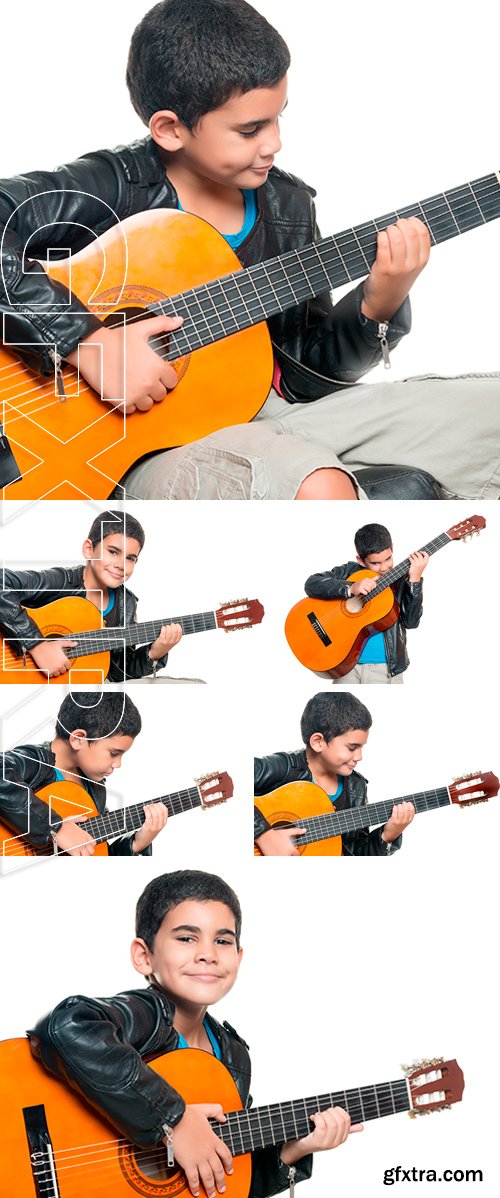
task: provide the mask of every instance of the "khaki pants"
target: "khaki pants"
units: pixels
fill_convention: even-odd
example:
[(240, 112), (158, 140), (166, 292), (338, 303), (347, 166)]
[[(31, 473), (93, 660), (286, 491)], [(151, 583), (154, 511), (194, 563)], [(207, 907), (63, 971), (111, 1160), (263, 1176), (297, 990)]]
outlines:
[[(190, 445), (158, 453), (130, 470), (123, 481), (129, 498), (158, 499), (219, 499), (240, 500), (293, 499), (304, 478), (320, 467), (336, 467), (350, 473), (370, 465), (407, 465), (429, 471), (443, 487), (447, 498), (497, 499), (500, 494), (500, 372), (444, 378), (432, 375), (391, 383), (357, 384), (307, 404), (289, 404), (273, 391), (252, 422), (224, 429)], [(358, 486), (359, 499), (367, 497)]]
[(404, 674), (399, 674), (395, 676), (390, 676), (386, 663), (367, 663), (355, 666), (349, 673), (338, 679), (333, 679), (333, 686), (344, 685), (349, 686), (353, 684), (402, 684), (404, 680)]

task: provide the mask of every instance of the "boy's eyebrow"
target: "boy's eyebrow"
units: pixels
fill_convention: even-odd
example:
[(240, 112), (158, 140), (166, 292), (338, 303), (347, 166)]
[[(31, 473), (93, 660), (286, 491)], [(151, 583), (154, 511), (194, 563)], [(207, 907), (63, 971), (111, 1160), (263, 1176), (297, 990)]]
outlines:
[[(179, 925), (171, 930), (173, 933), (183, 931), (198, 933), (200, 932), (200, 927), (193, 925)], [(218, 936), (222, 934), (226, 935), (230, 935), (236, 939), (236, 935), (235, 931), (231, 929), (222, 928), (217, 930), (215, 934)]]

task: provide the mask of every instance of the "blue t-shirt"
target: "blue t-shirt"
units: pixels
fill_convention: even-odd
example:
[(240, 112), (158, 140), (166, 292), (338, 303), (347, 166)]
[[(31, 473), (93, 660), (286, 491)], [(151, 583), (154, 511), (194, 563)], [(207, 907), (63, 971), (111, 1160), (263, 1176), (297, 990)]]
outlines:
[(341, 776), (338, 780), (338, 784), (336, 792), (333, 794), (328, 795), (332, 803), (333, 804), (341, 795), (343, 791), (343, 779)]
[[(206, 1020), (204, 1020), (203, 1025), (213, 1050), (214, 1056), (219, 1060), (221, 1060), (221, 1049), (215, 1037)], [(179, 1041), (178, 1048), (188, 1048), (189, 1046), (185, 1038), (178, 1032)]]
[[(258, 209), (256, 193), (254, 189), (244, 189), (242, 192), (245, 203), (245, 213), (244, 222), (239, 232), (232, 234), (221, 234), (230, 246), (234, 249), (238, 248), (247, 237), (256, 221)], [(184, 210), (179, 200), (178, 201), (178, 209), (183, 212)]]
[(114, 607), (115, 603), (115, 592), (111, 590), (107, 606), (103, 611), (102, 609), (101, 614), (103, 618), (104, 618), (110, 614)]
[[(63, 773), (56, 767), (54, 767), (56, 777), (56, 781), (64, 781), (66, 780)], [(84, 788), (88, 791), (88, 787), (85, 781), (83, 783)]]
[(381, 631), (370, 636), (363, 649), (358, 661), (359, 665), (367, 663), (373, 664), (386, 663), (387, 660), (384, 637)]

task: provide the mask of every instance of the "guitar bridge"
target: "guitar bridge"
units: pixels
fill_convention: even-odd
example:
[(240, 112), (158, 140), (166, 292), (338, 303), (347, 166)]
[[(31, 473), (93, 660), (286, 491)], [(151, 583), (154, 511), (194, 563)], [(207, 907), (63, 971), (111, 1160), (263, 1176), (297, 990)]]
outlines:
[(321, 623), (314, 612), (314, 611), (307, 613), (307, 617), (314, 631), (322, 642), (325, 647), (331, 646), (332, 642)]
[(45, 1115), (45, 1109), (43, 1105), (23, 1108), (23, 1114), (26, 1132), (30, 1153), (30, 1160), (34, 1184), (37, 1198), (60, 1198), (60, 1191), (57, 1178), (53, 1149)]

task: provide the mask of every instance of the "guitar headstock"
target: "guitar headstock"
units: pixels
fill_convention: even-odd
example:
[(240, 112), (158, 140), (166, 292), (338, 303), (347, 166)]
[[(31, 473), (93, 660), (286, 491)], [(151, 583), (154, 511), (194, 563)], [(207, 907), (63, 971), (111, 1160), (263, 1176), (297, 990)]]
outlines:
[(239, 599), (223, 605), (216, 611), (217, 626), (225, 631), (232, 631), (251, 627), (262, 622), (264, 615), (264, 609), (261, 603), (256, 599), (251, 600)]
[(447, 530), (447, 535), (453, 540), (459, 540), (466, 541), (486, 527), (486, 519), (482, 516), (475, 515), (458, 523)]
[(203, 776), (195, 781), (198, 788), (201, 800), (202, 807), (207, 808), (223, 802), (232, 797), (234, 793), (234, 787), (232, 779), (227, 772), (220, 773), (217, 772)]
[(461, 1101), (464, 1088), (464, 1076), (456, 1060), (446, 1061), (441, 1057), (429, 1060), (423, 1060), (410, 1067), (403, 1066), (408, 1082), (412, 1107), (409, 1113), (411, 1117), (449, 1108), (452, 1104)]
[(498, 794), (500, 783), (498, 777), (491, 772), (483, 773), (479, 772), (458, 778), (448, 787), (451, 802), (462, 807), (468, 806), (478, 802), (483, 802)]

